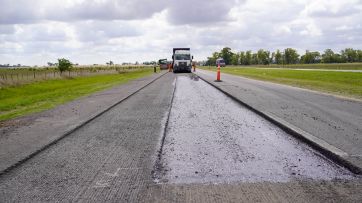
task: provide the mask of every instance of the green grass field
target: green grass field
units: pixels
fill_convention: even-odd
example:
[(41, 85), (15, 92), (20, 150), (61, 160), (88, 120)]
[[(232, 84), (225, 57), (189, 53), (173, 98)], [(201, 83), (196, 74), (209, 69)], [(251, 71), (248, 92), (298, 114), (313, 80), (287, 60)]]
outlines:
[(65, 79), (49, 80), (37, 82), (29, 84), (11, 87), (0, 88), (0, 121), (9, 119), (28, 114), (45, 110), (75, 99), (82, 96), (88, 95), (97, 91), (103, 90), (119, 84), (125, 83), (131, 80), (143, 77), (152, 74), (153, 70), (152, 68), (147, 69), (137, 70), (120, 74), (100, 75), (85, 77), (80, 77)]
[(134, 66), (128, 65), (130, 66), (112, 65), (114, 66), (96, 65), (91, 66), (77, 66), (73, 67), (70, 71), (66, 71), (61, 75), (57, 67), (41, 67), (33, 68), (29, 67), (9, 68), (0, 68), (0, 88), (3, 87), (15, 86), (27, 84), (32, 83), (38, 81), (59, 79), (63, 77), (81, 77), (95, 75), (102, 75), (119, 73), (137, 70), (146, 68), (146, 69), (151, 67), (143, 65), (138, 66), (134, 65)]
[(233, 67), (256, 68), (278, 68), (297, 69), (327, 69), (346, 70), (362, 70), (362, 63), (345, 63), (325, 64), (321, 63), (319, 64), (300, 64), (280, 65), (275, 64), (267, 65), (260, 65), (240, 66), (231, 66), (229, 67)]
[[(221, 70), (222, 73), (227, 73), (235, 75), (238, 75), (250, 78), (284, 84), (324, 92), (360, 99), (362, 99), (362, 72), (346, 72), (324, 71), (305, 71), (301, 70), (281, 69), (266, 69), (252, 68), (230, 67), (226, 67)], [(203, 69), (216, 71), (214, 67), (210, 69), (207, 67), (203, 67)]]

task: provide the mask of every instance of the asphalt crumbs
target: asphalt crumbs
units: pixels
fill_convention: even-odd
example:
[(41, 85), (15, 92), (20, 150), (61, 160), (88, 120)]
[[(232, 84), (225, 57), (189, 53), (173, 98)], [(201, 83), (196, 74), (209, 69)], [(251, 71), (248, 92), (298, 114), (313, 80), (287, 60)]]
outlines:
[(197, 76), (178, 76), (175, 94), (162, 153), (165, 175), (161, 181), (175, 183), (220, 183), (243, 182), (287, 182), (297, 179), (320, 180), (347, 179), (353, 178), (353, 174), (325, 158), (317, 152), (294, 138), (260, 116), (239, 104), (202, 80), (199, 80)]

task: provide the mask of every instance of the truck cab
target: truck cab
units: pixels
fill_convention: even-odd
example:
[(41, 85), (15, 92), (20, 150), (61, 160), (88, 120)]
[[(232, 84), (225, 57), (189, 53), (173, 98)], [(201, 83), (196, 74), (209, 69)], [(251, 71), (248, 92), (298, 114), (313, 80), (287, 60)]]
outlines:
[(193, 56), (191, 56), (190, 49), (191, 48), (174, 48), (173, 51), (172, 60), (173, 58), (173, 71), (174, 73), (179, 72), (187, 72), (191, 73), (192, 67), (192, 62)]

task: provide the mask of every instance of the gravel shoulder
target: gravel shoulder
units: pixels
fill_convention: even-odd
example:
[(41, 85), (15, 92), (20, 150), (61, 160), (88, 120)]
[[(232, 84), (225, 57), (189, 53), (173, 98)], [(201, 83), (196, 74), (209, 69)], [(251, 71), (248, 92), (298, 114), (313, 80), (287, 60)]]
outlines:
[(312, 139), (312, 142), (318, 142), (326, 148), (330, 150), (342, 159), (354, 165), (360, 171), (362, 167), (362, 103), (358, 101), (340, 98), (303, 89), (268, 82), (260, 81), (222, 73), (222, 78), (223, 82), (214, 82), (216, 73), (203, 70), (197, 70), (197, 75), (220, 89), (253, 108), (267, 115), (274, 118), (288, 126), (309, 136), (308, 139)]
[(79, 126), (98, 115), (110, 107), (134, 93), (146, 85), (165, 74), (165, 72), (161, 72), (150, 76), (134, 80), (125, 84), (78, 99), (50, 110), (11, 120), (4, 122), (0, 128), (0, 173), (13, 166), (40, 150), (45, 146), (55, 141)]

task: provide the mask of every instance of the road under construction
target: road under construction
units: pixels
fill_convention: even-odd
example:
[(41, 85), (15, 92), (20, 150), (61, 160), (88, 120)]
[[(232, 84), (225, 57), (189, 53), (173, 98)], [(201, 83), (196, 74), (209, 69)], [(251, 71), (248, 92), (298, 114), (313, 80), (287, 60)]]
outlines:
[[(29, 156), (25, 156), (0, 173), (0, 202), (38, 202), (53, 201), (90, 202), (223, 202), (319, 202), (326, 201), (349, 202), (358, 202), (362, 200), (362, 181), (358, 171), (349, 166), (357, 162), (344, 163), (303, 139), (298, 138), (289, 131), (241, 102), (237, 101), (239, 93), (227, 93), (227, 88), (234, 87), (227, 83), (228, 77), (212, 84), (217, 74), (196, 69), (196, 73), (176, 74), (165, 72), (98, 115), (80, 125), (74, 130), (63, 135), (49, 144), (36, 150)], [(352, 151), (342, 151), (349, 155)], [(354, 131), (360, 131), (358, 126)], [(355, 125), (351, 120), (350, 125)], [(357, 106), (362, 104), (355, 102)]]

